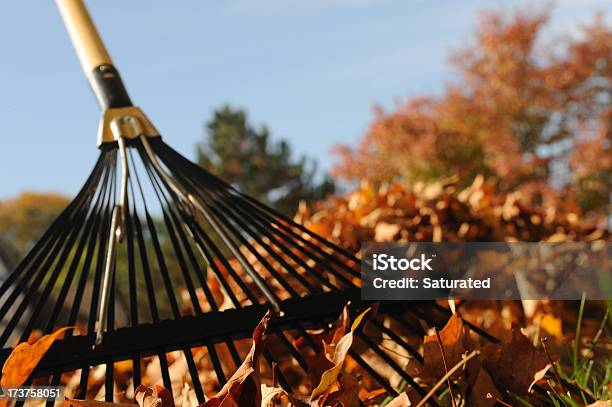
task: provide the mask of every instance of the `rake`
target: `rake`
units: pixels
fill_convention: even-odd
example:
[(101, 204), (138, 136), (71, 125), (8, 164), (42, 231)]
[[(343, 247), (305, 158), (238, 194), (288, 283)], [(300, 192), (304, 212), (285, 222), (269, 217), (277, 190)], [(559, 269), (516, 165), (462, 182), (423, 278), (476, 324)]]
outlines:
[[(100, 156), (81, 190), (0, 287), (0, 363), (8, 357), (13, 343), (26, 340), (36, 330), (48, 333), (61, 326), (77, 326), (79, 332), (55, 343), (29, 379), (47, 378), (49, 384), (60, 384), (65, 372), (76, 372), (79, 381), (77, 399), (87, 396), (93, 370), (104, 372), (104, 400), (114, 401), (116, 363), (130, 362), (133, 387), (141, 383), (144, 358), (158, 357), (162, 383), (171, 391), (176, 380), (169, 368), (168, 355), (180, 354), (187, 364), (188, 380), (200, 402), (206, 399), (195, 351), (203, 348), (215, 374), (216, 387), (222, 386), (244, 357), (239, 341), (249, 337), (255, 324), (269, 308), (276, 313), (270, 328), (273, 343), (263, 355), (275, 378), (286, 390), (298, 392), (288, 375), (307, 374), (309, 365), (296, 344), (296, 338), (303, 338), (306, 346), (316, 353), (322, 350), (310, 329), (328, 327), (349, 300), (356, 309), (365, 307), (359, 292), (359, 260), (352, 254), (247, 195), (188, 160), (166, 144), (144, 112), (134, 106), (81, 0), (56, 0), (87, 79), (103, 112), (96, 137)], [(405, 370), (406, 363), (423, 363), (422, 357), (406, 338), (425, 334), (426, 326), (440, 326), (449, 317), (449, 311), (431, 302), (397, 303), (383, 303), (365, 330), (358, 330), (356, 343), (350, 353), (364, 385), (383, 389), (392, 397), (408, 385), (421, 394), (426, 393)]]

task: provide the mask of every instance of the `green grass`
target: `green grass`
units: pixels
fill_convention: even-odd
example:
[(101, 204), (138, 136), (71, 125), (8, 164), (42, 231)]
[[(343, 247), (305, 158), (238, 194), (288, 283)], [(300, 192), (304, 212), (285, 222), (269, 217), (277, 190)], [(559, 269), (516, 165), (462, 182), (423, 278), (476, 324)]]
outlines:
[[(598, 330), (588, 346), (583, 349), (581, 340), (584, 311), (586, 299), (583, 295), (580, 305), (575, 337), (571, 347), (568, 351), (570, 362), (565, 364), (559, 361), (554, 363), (554, 367), (560, 379), (560, 383), (556, 380), (549, 380), (547, 392), (552, 406), (557, 407), (578, 407), (590, 404), (595, 400), (612, 400), (612, 357), (608, 355), (598, 355), (604, 349), (599, 345), (606, 330), (612, 327), (612, 302), (608, 302), (606, 313), (599, 326)], [(523, 407), (533, 407), (527, 400), (513, 396)]]

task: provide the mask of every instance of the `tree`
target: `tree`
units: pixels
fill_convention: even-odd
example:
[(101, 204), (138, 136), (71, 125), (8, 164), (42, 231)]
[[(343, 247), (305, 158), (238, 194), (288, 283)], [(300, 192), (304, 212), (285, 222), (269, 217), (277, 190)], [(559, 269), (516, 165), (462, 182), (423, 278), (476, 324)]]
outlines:
[(411, 183), (447, 177), (458, 177), (463, 185), (469, 185), (477, 174), (484, 174), (499, 192), (518, 191), (523, 200), (538, 204), (569, 205), (575, 210), (604, 212), (610, 201), (610, 179), (612, 168), (611, 133), (612, 111), (612, 30), (599, 16), (576, 37), (567, 37), (545, 48), (540, 37), (548, 18), (549, 10), (532, 13), (517, 12), (509, 16), (491, 12), (483, 14), (473, 44), (454, 54), (451, 61), (460, 71), (460, 80), (449, 86), (441, 97), (413, 98), (389, 113), (377, 108), (375, 119), (357, 147), (337, 146), (335, 150), (341, 160), (334, 168), (334, 173), (348, 179), (366, 179), (376, 182), (402, 179)]
[(23, 256), (41, 236), (51, 223), (69, 203), (69, 198), (59, 194), (53, 193), (44, 193), (24, 192), (15, 198), (5, 200), (0, 203), (0, 240), (9, 243), (19, 256)]
[(245, 110), (225, 106), (213, 112), (213, 117), (206, 125), (206, 139), (197, 145), (198, 162), (201, 166), (235, 186), (241, 191), (272, 206), (285, 214), (292, 215), (295, 211), (300, 200), (311, 201), (319, 199), (333, 192), (334, 184), (327, 175), (320, 183), (316, 181), (316, 163), (304, 157), (294, 160), (288, 143), (284, 140), (272, 141), (267, 126), (258, 129), (249, 124)]

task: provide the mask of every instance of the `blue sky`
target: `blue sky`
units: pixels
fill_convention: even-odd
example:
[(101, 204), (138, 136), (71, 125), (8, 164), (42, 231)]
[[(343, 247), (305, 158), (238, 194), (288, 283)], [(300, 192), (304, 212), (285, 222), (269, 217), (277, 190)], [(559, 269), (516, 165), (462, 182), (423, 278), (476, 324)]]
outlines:
[[(227, 0), (223, 1), (100, 0), (87, 2), (134, 102), (148, 114), (167, 142), (192, 159), (195, 142), (203, 136), (202, 126), (214, 108), (226, 103), (246, 108), (254, 124), (267, 123), (274, 136), (289, 139), (296, 153), (315, 157), (324, 169), (334, 161), (328, 150), (335, 142), (356, 143), (371, 121), (373, 104), (391, 107), (401, 98), (439, 92), (455, 73), (446, 63), (448, 51), (468, 42), (477, 21), (476, 12), (484, 7), (511, 10), (524, 1), (318, 0)], [(52, 0), (0, 1), (0, 140), (0, 199), (28, 190), (54, 191), (75, 194), (92, 167), (98, 154), (95, 139), (100, 112), (86, 83)], [(612, 2), (601, 0), (558, 0), (547, 37), (576, 31), (577, 23), (590, 21), (597, 10), (605, 11), (608, 22), (612, 18)]]

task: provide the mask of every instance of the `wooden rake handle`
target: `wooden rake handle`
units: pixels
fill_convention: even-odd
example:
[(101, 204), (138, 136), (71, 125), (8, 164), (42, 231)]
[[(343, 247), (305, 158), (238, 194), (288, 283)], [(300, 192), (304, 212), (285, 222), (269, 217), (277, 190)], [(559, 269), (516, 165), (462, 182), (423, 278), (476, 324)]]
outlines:
[(55, 0), (84, 72), (95, 94), (101, 109), (104, 111), (110, 108), (118, 108), (132, 106), (131, 101), (107, 50), (88, 12), (83, 0)]

